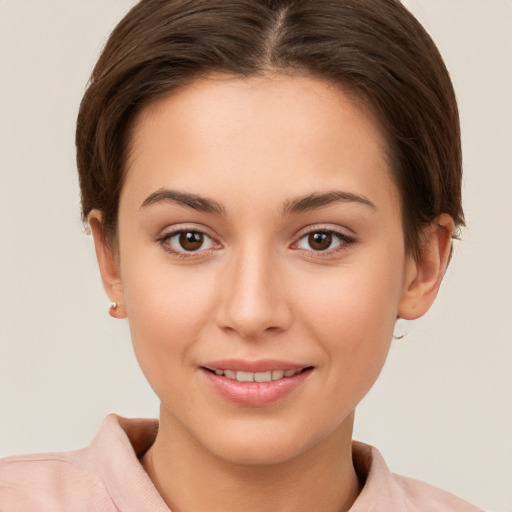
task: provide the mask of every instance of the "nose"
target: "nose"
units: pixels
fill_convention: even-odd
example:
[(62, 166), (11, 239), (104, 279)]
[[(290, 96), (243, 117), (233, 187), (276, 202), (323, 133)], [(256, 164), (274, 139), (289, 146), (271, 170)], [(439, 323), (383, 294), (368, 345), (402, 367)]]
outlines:
[(222, 329), (233, 332), (246, 339), (254, 339), (259, 338), (266, 334), (282, 332), (289, 327), (292, 319), (292, 314), (287, 296), (282, 272), (278, 263), (268, 250), (263, 249), (258, 251), (253, 247), (234, 257), (227, 266), (226, 273), (222, 276), (223, 282), (218, 285), (223, 291), (218, 310), (218, 324)]

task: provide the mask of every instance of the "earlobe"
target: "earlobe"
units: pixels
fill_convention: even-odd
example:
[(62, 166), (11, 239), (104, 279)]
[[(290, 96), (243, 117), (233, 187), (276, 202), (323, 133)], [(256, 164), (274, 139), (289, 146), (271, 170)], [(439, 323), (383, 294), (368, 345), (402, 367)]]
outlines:
[(123, 291), (118, 262), (115, 252), (106, 241), (103, 224), (103, 217), (100, 211), (94, 210), (88, 215), (88, 221), (94, 241), (96, 255), (103, 284), (105, 291), (111, 302), (109, 313), (112, 317), (119, 318), (126, 318), (126, 311), (124, 305)]
[(445, 272), (451, 256), (452, 246), (452, 236), (454, 229), (453, 219), (448, 214), (443, 214), (438, 217), (423, 231), (421, 244), (420, 257), (416, 260), (411, 256), (407, 264), (404, 285), (398, 311), (398, 316), (403, 319), (412, 320), (421, 317), (429, 310), (437, 295)]

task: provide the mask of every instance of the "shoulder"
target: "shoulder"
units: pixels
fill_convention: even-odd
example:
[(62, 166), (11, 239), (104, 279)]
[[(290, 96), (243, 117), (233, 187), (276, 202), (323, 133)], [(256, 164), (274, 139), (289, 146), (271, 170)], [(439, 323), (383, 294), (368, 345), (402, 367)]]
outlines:
[(158, 421), (147, 419), (129, 419), (110, 414), (105, 420), (90, 445), (83, 449), (69, 452), (15, 456), (0, 460), (0, 512), (89, 512), (94, 511), (109, 512), (150, 510), (154, 512), (170, 512), (163, 501), (139, 462), (139, 458), (154, 441), (158, 427)]
[(350, 512), (361, 512), (370, 510), (374, 512), (386, 512), (390, 510), (397, 512), (464, 512), (483, 512), (483, 511), (450, 493), (424, 482), (392, 473), (388, 468), (380, 452), (374, 447), (358, 442), (353, 442), (353, 456), (354, 466), (360, 478), (364, 483), (363, 489)]
[(417, 510), (423, 512), (437, 512), (441, 510), (448, 512), (482, 512), (482, 510), (473, 505), (446, 491), (424, 482), (399, 475), (393, 474), (394, 480), (404, 499), (409, 505), (409, 510)]
[(2, 511), (9, 512), (27, 511), (38, 512), (58, 512), (62, 510), (73, 510), (77, 512), (95, 510), (115, 510), (100, 476), (94, 470), (93, 466), (89, 463), (87, 450), (80, 450), (72, 452), (26, 455), (10, 457), (0, 460), (0, 507)]

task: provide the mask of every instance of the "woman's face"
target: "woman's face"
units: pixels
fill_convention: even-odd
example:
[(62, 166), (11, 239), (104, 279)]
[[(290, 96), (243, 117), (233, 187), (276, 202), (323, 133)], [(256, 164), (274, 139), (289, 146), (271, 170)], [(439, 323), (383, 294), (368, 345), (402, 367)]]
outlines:
[(195, 83), (145, 109), (135, 123), (133, 146), (119, 208), (119, 282), (114, 287), (126, 309), (137, 358), (147, 378), (162, 402), (162, 423), (201, 448), (230, 461), (267, 463), (286, 460), (340, 436), (350, 436), (354, 408), (374, 383), (385, 361), (396, 318), (418, 266), (405, 253), (399, 199), (385, 154), (383, 137), (374, 119), (337, 88), (310, 78), (275, 75), (244, 79), (219, 75)]

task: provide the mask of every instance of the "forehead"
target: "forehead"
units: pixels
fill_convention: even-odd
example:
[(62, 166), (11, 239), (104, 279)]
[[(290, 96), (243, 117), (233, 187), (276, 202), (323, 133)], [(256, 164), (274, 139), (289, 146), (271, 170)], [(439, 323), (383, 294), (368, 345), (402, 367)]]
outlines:
[(273, 197), (278, 192), (302, 195), (317, 189), (339, 188), (341, 179), (344, 188), (365, 188), (359, 191), (366, 195), (385, 183), (388, 189), (391, 175), (385, 149), (385, 140), (379, 124), (369, 110), (353, 97), (326, 81), (300, 76), (273, 74), (264, 76), (237, 78), (226, 75), (215, 75), (194, 82), (167, 96), (152, 103), (141, 112), (134, 124), (132, 138), (133, 143), (128, 163), (125, 190), (148, 194), (162, 187), (191, 189), (195, 192), (222, 195), (227, 190), (238, 190), (240, 196), (258, 188)]

